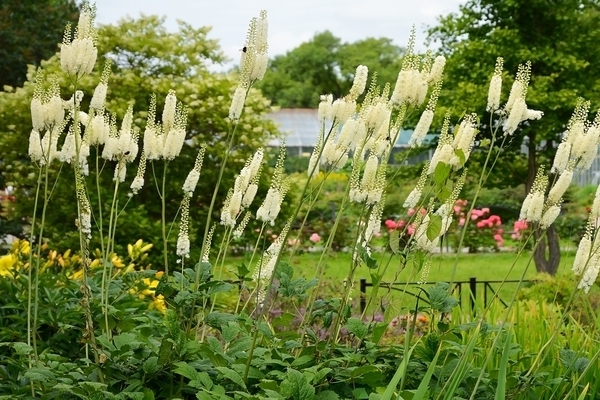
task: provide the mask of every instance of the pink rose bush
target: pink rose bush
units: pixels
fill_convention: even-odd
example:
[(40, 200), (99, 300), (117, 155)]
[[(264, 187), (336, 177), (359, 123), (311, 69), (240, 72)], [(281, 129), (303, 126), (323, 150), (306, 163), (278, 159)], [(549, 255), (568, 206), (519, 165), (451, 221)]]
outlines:
[[(487, 206), (480, 209), (473, 209), (468, 216), (468, 200), (457, 199), (453, 208), (454, 216), (454, 222), (449, 231), (453, 237), (455, 247), (458, 246), (464, 229), (467, 230), (464, 236), (462, 247), (467, 247), (470, 252), (477, 252), (483, 250), (497, 250), (504, 245), (502, 222), (500, 216), (492, 214)], [(470, 223), (466, 225), (467, 219), (470, 219)]]

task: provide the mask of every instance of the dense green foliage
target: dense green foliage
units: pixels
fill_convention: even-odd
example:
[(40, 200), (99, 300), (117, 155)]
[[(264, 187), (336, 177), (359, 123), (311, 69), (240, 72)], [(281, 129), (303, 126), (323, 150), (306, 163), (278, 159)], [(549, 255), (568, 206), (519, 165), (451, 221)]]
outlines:
[[(42, 60), (50, 58), (57, 49), (57, 45), (62, 40), (65, 23), (69, 21), (74, 24), (79, 16), (79, 7), (75, 0), (3, 0), (0, 4), (0, 90), (6, 85), (13, 87), (22, 86), (26, 79), (28, 65), (39, 66)], [(0, 187), (3, 183), (0, 179)]]
[(258, 86), (266, 97), (272, 100), (274, 105), (290, 108), (314, 108), (318, 105), (320, 94), (332, 94), (336, 97), (340, 97), (350, 89), (357, 65), (366, 65), (370, 71), (377, 71), (379, 81), (382, 85), (388, 82), (394, 84), (401, 64), (400, 60), (402, 49), (393, 44), (389, 38), (369, 38), (351, 43), (344, 43), (330, 32), (326, 31), (317, 34), (309, 41), (304, 43), (283, 55), (276, 56), (270, 62), (268, 71), (264, 79)]
[[(208, 72), (206, 65), (210, 61), (218, 61), (223, 58), (215, 40), (207, 39), (208, 28), (195, 29), (184, 23), (180, 23), (179, 32), (168, 32), (159, 17), (145, 17), (138, 20), (124, 20), (115, 26), (103, 26), (99, 32), (99, 59), (106, 57), (113, 61), (106, 109), (116, 114), (120, 122), (128, 106), (133, 103), (135, 127), (143, 133), (151, 94), (157, 94), (160, 110), (169, 89), (175, 89), (179, 100), (188, 108), (187, 140), (180, 157), (168, 164), (169, 184), (166, 195), (171, 201), (167, 206), (167, 221), (172, 221), (177, 213), (181, 197), (181, 186), (192, 167), (200, 144), (205, 143), (214, 155), (222, 154), (227, 146), (224, 140), (228, 127), (227, 116), (231, 94), (237, 78)], [(7, 184), (14, 186), (16, 200), (8, 215), (10, 233), (21, 236), (28, 221), (22, 217), (31, 213), (35, 183), (37, 178), (36, 168), (27, 158), (27, 140), (31, 127), (29, 105), (33, 91), (34, 70), (30, 70), (28, 80), (23, 88), (0, 94), (0, 172)], [(122, 214), (116, 241), (121, 248), (133, 238), (156, 243), (160, 235), (160, 202), (152, 175), (162, 176), (164, 162), (156, 162), (147, 166), (148, 170), (145, 187), (129, 202), (126, 213)], [(269, 109), (269, 102), (253, 90), (247, 101), (244, 115), (238, 130), (239, 140), (230, 158), (225, 177), (229, 181), (242, 166), (248, 156), (277, 132), (273, 123), (263, 117)], [(47, 223), (44, 236), (58, 249), (78, 248), (79, 240), (74, 225), (77, 210), (71, 206), (74, 194), (72, 169), (63, 167), (53, 195), (53, 206), (47, 216)], [(192, 221), (205, 221), (207, 208), (200, 205), (209, 204), (221, 159), (215, 156), (206, 159), (197, 197), (193, 200), (190, 214)], [(55, 56), (42, 64), (45, 75), (57, 74), (64, 92), (69, 93), (70, 83), (60, 68), (59, 57)], [(83, 104), (86, 108), (103, 68), (100, 61), (95, 74), (80, 81), (78, 89), (85, 92)], [(107, 214), (112, 190), (111, 176), (104, 174), (101, 197)], [(98, 204), (94, 175), (97, 167), (91, 162), (89, 185), (93, 203)], [(99, 168), (113, 170), (115, 163), (100, 161)], [(122, 189), (119, 201), (123, 205), (128, 201), (127, 189)], [(195, 238), (195, 229), (204, 230), (203, 226), (192, 225), (191, 234)], [(135, 167), (130, 167), (128, 177), (135, 175)], [(225, 196), (227, 188), (221, 188), (220, 200)], [(53, 176), (58, 172), (59, 166), (52, 166)], [(99, 245), (92, 241), (92, 249)]]
[[(442, 95), (452, 107), (453, 115), (459, 115), (466, 110), (475, 110), (480, 116), (485, 114), (485, 102), (472, 99), (485, 99), (496, 56), (504, 57), (505, 70), (512, 71), (525, 61), (531, 61), (532, 76), (527, 95), (528, 108), (544, 111), (544, 116), (541, 120), (522, 124), (510, 140), (512, 152), (520, 153), (522, 143), (528, 148), (527, 163), (521, 161), (500, 163), (493, 178), (497, 183), (512, 186), (516, 183), (525, 183), (528, 190), (532, 185), (538, 166), (551, 160), (579, 96), (592, 101), (592, 108), (600, 106), (600, 88), (597, 78), (600, 74), (600, 66), (596, 61), (599, 55), (596, 44), (600, 38), (600, 32), (595, 28), (600, 21), (600, 12), (597, 1), (579, 0), (557, 0), (550, 3), (542, 0), (471, 0), (460, 6), (460, 12), (441, 17), (438, 25), (430, 29), (430, 40), (437, 41), (441, 46), (441, 52), (447, 55), (448, 63), (445, 73), (447, 81), (454, 83)], [(546, 241), (541, 244), (535, 258), (537, 270), (554, 274), (561, 258), (557, 251), (559, 238), (554, 227), (550, 227), (546, 236), (550, 251), (549, 259), (545, 257)], [(484, 116), (482, 128), (486, 128), (488, 118)], [(509, 82), (510, 76), (504, 75), (503, 82)], [(509, 86), (505, 83), (503, 92), (507, 93)], [(513, 169), (516, 165), (521, 166), (519, 170)], [(483, 134), (490, 129), (482, 129)]]

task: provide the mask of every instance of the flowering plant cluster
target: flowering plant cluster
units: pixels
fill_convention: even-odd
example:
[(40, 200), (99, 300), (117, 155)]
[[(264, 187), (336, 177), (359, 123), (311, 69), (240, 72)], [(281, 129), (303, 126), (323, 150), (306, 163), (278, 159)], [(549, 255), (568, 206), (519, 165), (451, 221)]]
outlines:
[[(503, 244), (501, 219), (485, 208), (476, 209), (460, 198), (467, 174), (466, 164), (477, 143), (478, 115), (468, 114), (453, 128), (448, 114), (444, 120), (437, 148), (404, 204), (408, 217), (384, 222), (390, 233), (382, 263), (372, 242), (380, 233), (386, 198), (388, 162), (408, 113), (424, 108), (409, 143), (412, 148), (421, 145), (429, 131), (442, 86), (445, 57), (416, 54), (413, 29), (395, 85), (368, 84), (368, 67), (358, 65), (350, 91), (339, 99), (324, 93), (318, 108), (320, 128), (298, 204), (279, 232), (272, 231), (290, 189), (284, 170), (285, 147), (281, 146), (267, 193), (255, 208), (265, 151), (259, 147), (230, 181), (224, 172), (230, 158), (237, 157), (237, 135), (250, 89), (266, 72), (268, 56), (266, 11), (251, 21), (240, 63), (239, 79), (228, 113), (227, 146), (222, 155), (210, 154), (210, 145), (201, 146), (179, 194), (178, 224), (166, 224), (167, 168), (186, 145), (187, 113), (174, 88), (166, 96), (162, 113), (158, 113), (156, 96), (151, 98), (143, 137), (133, 125), (133, 106), (129, 107), (119, 127), (106, 99), (110, 66), (107, 62), (86, 113), (77, 81), (92, 71), (97, 57), (93, 7), (85, 6), (73, 36), (68, 27), (61, 52), (61, 66), (72, 84), (71, 100), (63, 101), (56, 78), (38, 75), (31, 105), (32, 126), (28, 154), (39, 170), (34, 216), (31, 225), (31, 238), (40, 238), (28, 252), (28, 267), (18, 272), (27, 286), (27, 298), (21, 332), (26, 341), (0, 347), (0, 360), (28, 359), (13, 369), (0, 368), (0, 377), (11, 374), (25, 397), (57, 398), (66, 395), (79, 398), (304, 398), (425, 398), (429, 393), (448, 398), (477, 393), (471, 382), (486, 382), (493, 389), (507, 385), (507, 368), (518, 368), (509, 359), (513, 328), (504, 320), (494, 328), (483, 320), (461, 326), (449, 317), (459, 302), (449, 283), (438, 282), (425, 291), (434, 251), (448, 236), (455, 236), (454, 249), (496, 249)], [(39, 345), (47, 324), (37, 318), (45, 286), (54, 283), (46, 278), (39, 255), (43, 246), (45, 213), (51, 201), (48, 167), (55, 162), (69, 163), (73, 170), (80, 246), (75, 273), (67, 279), (78, 284), (75, 336), (66, 343), (83, 342), (77, 349), (55, 350), (50, 344)], [(163, 271), (158, 272), (128, 264), (115, 255), (115, 235), (124, 206), (117, 201), (120, 185), (127, 180), (127, 166), (139, 159), (136, 175), (129, 187), (131, 199), (144, 188), (146, 165), (151, 169), (161, 203)], [(542, 231), (554, 222), (574, 169), (586, 164), (584, 155), (570, 148), (567, 160), (554, 166), (561, 174), (545, 198), (550, 179), (541, 169), (523, 207), (522, 218)], [(488, 98), (488, 109), (495, 120), (494, 139), (501, 128), (505, 137), (512, 135), (522, 121), (540, 119), (543, 113), (529, 109), (525, 101), (531, 64), (520, 65), (506, 104), (501, 109), (502, 59), (498, 59)], [(330, 173), (349, 165), (351, 171), (330, 231), (304, 224)], [(340, 223), (349, 213), (357, 219), (347, 226), (352, 235), (346, 277), (333, 296), (323, 296), (322, 278)], [(205, 157), (220, 160), (214, 192), (203, 223), (204, 234), (194, 239), (189, 215)], [(596, 226), (589, 223), (573, 267), (583, 278), (579, 286), (587, 290), (597, 277), (600, 249)], [(312, 279), (297, 277), (282, 255), (292, 259), (302, 233), (321, 254)], [(260, 225), (253, 246), (246, 246), (249, 262), (235, 265), (236, 282), (224, 279), (230, 245), (242, 236), (251, 219)], [(89, 193), (93, 183), (101, 180), (88, 177), (93, 153), (113, 171), (114, 195), (109, 208)], [(420, 275), (415, 307), (397, 306), (385, 279), (393, 273), (395, 283), (403, 269)], [(360, 318), (351, 316), (358, 268), (368, 271), (372, 289)], [(583, 104), (579, 106), (569, 127), (572, 138), (598, 141), (593, 124), (586, 122)], [(404, 333), (405, 347), (379, 345), (386, 332)], [(132, 260), (148, 251), (151, 245), (139, 242), (129, 248)], [(153, 311), (137, 314), (135, 304), (149, 299)], [(476, 345), (483, 336), (490, 341), (486, 358)], [(590, 214), (596, 220), (600, 214), (600, 189)], [(100, 236), (101, 249), (93, 253), (89, 245), (92, 236)], [(303, 204), (309, 206), (300, 228), (295, 223)], [(192, 244), (200, 248), (197, 262), (190, 263)], [(274, 310), (275, 301), (283, 298), (288, 310)], [(168, 240), (173, 226), (178, 228), (176, 245)], [(226, 200), (217, 203), (217, 194), (226, 186)], [(178, 256), (177, 266), (169, 268), (170, 253)], [(502, 149), (489, 145), (488, 160)], [(426, 336), (420, 343), (412, 343), (413, 334)], [(478, 190), (489, 172), (485, 163)], [(162, 166), (162, 180), (157, 177), (156, 166)], [(497, 361), (498, 347), (505, 348)], [(495, 397), (506, 397), (501, 388)], [(541, 349), (552, 348), (550, 340)]]
[[(489, 250), (493, 250), (497, 251), (504, 245), (502, 222), (501, 217), (490, 213), (490, 209), (486, 207), (479, 209), (474, 208), (469, 213), (467, 200), (458, 199), (455, 203), (453, 210), (456, 217), (456, 222), (452, 228), (452, 234), (455, 245), (459, 244), (462, 237), (462, 245), (467, 248), (470, 253)], [(466, 224), (468, 218), (471, 220), (471, 224)]]
[(524, 239), (529, 228), (529, 226), (525, 220), (518, 220), (513, 223), (513, 231), (510, 237), (514, 240), (520, 240)]

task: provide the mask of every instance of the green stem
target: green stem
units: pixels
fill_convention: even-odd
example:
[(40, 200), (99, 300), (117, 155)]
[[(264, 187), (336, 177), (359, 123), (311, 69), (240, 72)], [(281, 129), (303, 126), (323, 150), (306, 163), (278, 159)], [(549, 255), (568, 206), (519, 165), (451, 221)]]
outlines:
[[(42, 183), (42, 169), (40, 165), (38, 175), (34, 206), (29, 243), (30, 243), (28, 276), (28, 297), (27, 320), (27, 344), (31, 346), (33, 341), (33, 345), (35, 361), (37, 366), (38, 359), (35, 336), (35, 323), (32, 323), (32, 316), (31, 312), (32, 302), (32, 281), (33, 259), (33, 248), (32, 248), (35, 232), (35, 227), (39, 194)], [(40, 228), (40, 239), (36, 245), (38, 249), (36, 253), (40, 253), (42, 235), (43, 233), (43, 222)], [(45, 199), (43, 208), (45, 209), (46, 200)], [(37, 303), (37, 290), (35, 300)], [(29, 363), (31, 369), (31, 357)], [(36, 267), (36, 277), (37, 275), (37, 265)]]
[(166, 227), (166, 180), (168, 161), (164, 160), (164, 165), (162, 181), (162, 192), (160, 196), (161, 200), (161, 225), (162, 229), (163, 249), (163, 255), (164, 269), (165, 279), (167, 279), (169, 271), (168, 264), (168, 249)]

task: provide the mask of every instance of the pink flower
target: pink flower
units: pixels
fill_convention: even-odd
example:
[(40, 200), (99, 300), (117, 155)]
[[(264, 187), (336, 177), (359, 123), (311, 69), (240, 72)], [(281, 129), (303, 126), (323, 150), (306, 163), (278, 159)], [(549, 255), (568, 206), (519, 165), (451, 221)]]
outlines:
[(475, 212), (474, 212), (475, 210), (473, 210), (473, 214), (471, 216), (471, 220), (477, 220), (479, 216), (480, 215), (475, 214)]
[(384, 222), (384, 223), (389, 230), (392, 231), (396, 229), (397, 229), (399, 224), (392, 220), (389, 219)]
[(520, 239), (520, 235), (516, 234), (517, 233), (513, 233), (512, 235), (511, 233), (511, 238), (514, 240), (518, 240)]
[(460, 214), (460, 213), (462, 209), (462, 207), (458, 205), (455, 205), (453, 208), (454, 212), (456, 215)]
[(321, 241), (321, 237), (316, 233), (313, 233), (309, 238), (310, 241), (314, 243), (317, 243)]
[(458, 226), (464, 226), (466, 221), (467, 220), (463, 217), (462, 216), (459, 220), (458, 224), (460, 225)]
[(482, 220), (480, 221), (476, 224), (477, 228), (483, 228), (487, 225), (487, 221), (486, 220)]
[(490, 209), (486, 207), (485, 207), (481, 209), (481, 212), (484, 214), (488, 214), (490, 213)]
[(500, 235), (504, 234), (503, 233), (503, 229), (500, 228), (496, 230), (496, 233)]
[(499, 234), (497, 234), (493, 236), (494, 240), (496, 240), (498, 242), (503, 241), (503, 239), (501, 235)]
[(408, 216), (412, 216), (415, 212), (416, 211), (412, 208), (410, 208), (409, 210), (408, 208), (407, 214)]
[(397, 223), (398, 230), (399, 229), (401, 229), (405, 227), (407, 222), (404, 220), (399, 220)]
[(290, 246), (296, 246), (300, 244), (300, 240), (297, 238), (295, 239), (289, 239), (287, 240), (287, 244)]
[(513, 227), (515, 231), (517, 231), (524, 230), (528, 228), (528, 225), (526, 221), (524, 220), (519, 220), (514, 222), (514, 226)]
[(415, 224), (410, 224), (407, 229), (409, 235), (413, 235), (415, 232)]

